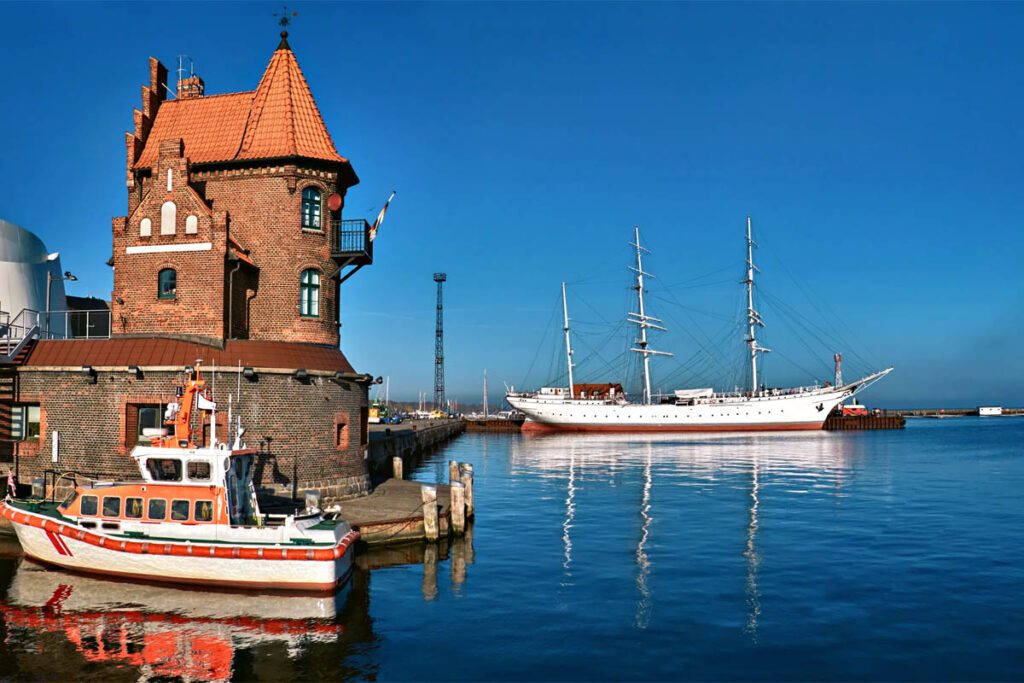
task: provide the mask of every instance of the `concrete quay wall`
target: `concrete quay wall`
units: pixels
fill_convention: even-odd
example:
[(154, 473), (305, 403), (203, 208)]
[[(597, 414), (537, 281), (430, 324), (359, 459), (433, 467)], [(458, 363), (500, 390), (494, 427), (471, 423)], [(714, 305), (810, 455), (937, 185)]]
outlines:
[(400, 457), (407, 463), (416, 458), (420, 457), (434, 448), (443, 444), (465, 431), (465, 421), (453, 419), (441, 419), (439, 420), (422, 420), (407, 422), (397, 425), (371, 425), (367, 461), (368, 468), (371, 474), (380, 477), (390, 477), (393, 457)]

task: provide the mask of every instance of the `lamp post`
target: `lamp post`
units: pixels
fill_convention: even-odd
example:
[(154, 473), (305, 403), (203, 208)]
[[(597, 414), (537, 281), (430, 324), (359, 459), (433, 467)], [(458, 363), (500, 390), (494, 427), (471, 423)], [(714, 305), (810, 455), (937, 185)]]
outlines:
[[(55, 281), (77, 281), (77, 277), (73, 275), (70, 271), (65, 271), (63, 277), (54, 277), (49, 269), (47, 271), (47, 282), (45, 314), (46, 328), (46, 338), (50, 338), (50, 315), (52, 283)], [(67, 336), (67, 331), (65, 328), (65, 336)]]

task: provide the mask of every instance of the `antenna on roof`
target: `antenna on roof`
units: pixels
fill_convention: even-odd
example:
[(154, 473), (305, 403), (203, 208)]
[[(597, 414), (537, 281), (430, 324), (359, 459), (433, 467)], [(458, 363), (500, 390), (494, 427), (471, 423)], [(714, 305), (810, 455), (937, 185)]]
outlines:
[(183, 54), (179, 54), (178, 59), (177, 80), (180, 83), (187, 78), (194, 76), (194, 61), (189, 55)]

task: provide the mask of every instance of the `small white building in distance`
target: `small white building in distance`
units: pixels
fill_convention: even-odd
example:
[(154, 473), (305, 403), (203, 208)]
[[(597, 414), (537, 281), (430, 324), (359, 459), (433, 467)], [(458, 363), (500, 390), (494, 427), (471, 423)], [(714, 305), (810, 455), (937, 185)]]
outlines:
[(1003, 413), (1003, 408), (998, 406), (980, 406), (976, 409), (979, 416), (1001, 416)]

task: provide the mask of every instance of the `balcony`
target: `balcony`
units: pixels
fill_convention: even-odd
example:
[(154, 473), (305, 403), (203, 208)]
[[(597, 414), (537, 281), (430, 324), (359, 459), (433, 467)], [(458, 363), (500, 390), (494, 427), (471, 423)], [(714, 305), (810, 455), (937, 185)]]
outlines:
[(370, 224), (364, 219), (336, 221), (332, 228), (332, 256), (342, 267), (349, 266), (361, 266), (373, 264), (373, 244), (370, 238)]

